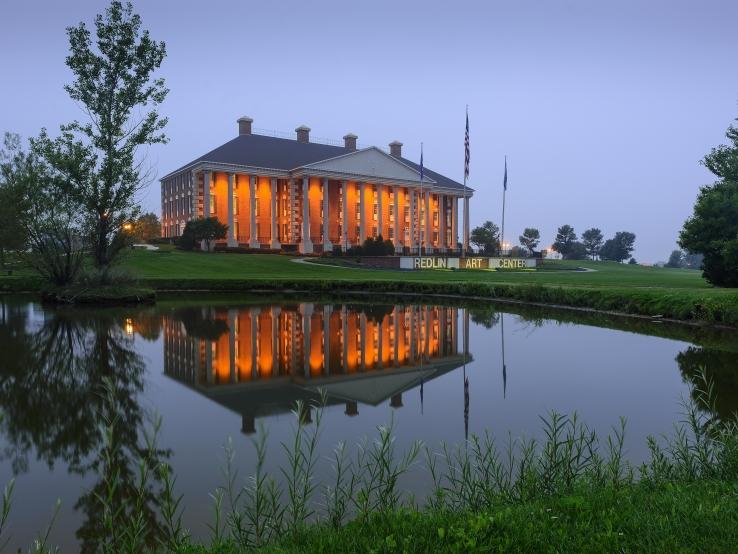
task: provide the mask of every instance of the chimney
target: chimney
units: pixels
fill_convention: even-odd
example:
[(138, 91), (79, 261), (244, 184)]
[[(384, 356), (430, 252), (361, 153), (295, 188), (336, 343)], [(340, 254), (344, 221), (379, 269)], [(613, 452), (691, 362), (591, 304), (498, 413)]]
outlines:
[(403, 143), (400, 142), (396, 140), (389, 144), (390, 150), (390, 154), (395, 157), (401, 157), (402, 155), (402, 149)]
[(309, 136), (310, 128), (304, 125), (302, 125), (294, 130), (297, 136), (297, 141), (303, 143), (309, 143)]
[(357, 135), (352, 133), (348, 133), (343, 137), (344, 141), (344, 145), (346, 149), (352, 150), (352, 151), (357, 149)]
[(243, 116), (237, 120), (239, 128), (239, 135), (252, 135), (252, 125), (253, 119), (247, 116)]

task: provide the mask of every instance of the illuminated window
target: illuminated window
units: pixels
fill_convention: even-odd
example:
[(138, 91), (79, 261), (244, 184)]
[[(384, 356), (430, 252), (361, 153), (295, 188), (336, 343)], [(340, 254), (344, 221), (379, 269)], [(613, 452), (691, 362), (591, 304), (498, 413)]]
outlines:
[(389, 229), (389, 237), (390, 239), (394, 239), (394, 229), (395, 228), (391, 227)]
[(233, 211), (234, 215), (239, 215), (239, 207), (238, 196), (234, 195), (233, 198)]
[(210, 193), (210, 214), (212, 215), (217, 213), (216, 206), (216, 198), (215, 194)]

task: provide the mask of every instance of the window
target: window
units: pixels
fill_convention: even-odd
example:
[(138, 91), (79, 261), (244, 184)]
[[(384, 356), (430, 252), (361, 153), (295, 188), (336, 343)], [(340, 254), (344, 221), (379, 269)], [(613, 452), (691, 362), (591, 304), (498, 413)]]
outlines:
[(216, 206), (216, 198), (215, 194), (210, 193), (210, 214), (212, 215), (217, 213)]
[(235, 216), (239, 215), (239, 207), (238, 196), (234, 195), (233, 198), (233, 212)]
[(395, 238), (394, 235), (394, 229), (395, 228), (391, 227), (389, 229), (389, 239), (393, 240)]
[(255, 195), (254, 198), (254, 205), (255, 207), (254, 212), (254, 216), (257, 217), (259, 216), (259, 206), (260, 204), (258, 195)]

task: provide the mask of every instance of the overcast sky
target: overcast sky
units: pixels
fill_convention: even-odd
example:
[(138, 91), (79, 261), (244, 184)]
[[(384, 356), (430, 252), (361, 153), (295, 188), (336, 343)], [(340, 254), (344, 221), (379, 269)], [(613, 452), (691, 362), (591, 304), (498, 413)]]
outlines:
[[(385, 147), (394, 138), (404, 142), (404, 155), (417, 161), (423, 140), (425, 166), (462, 181), (464, 109), (469, 104), (471, 131), (471, 224), (501, 220), (503, 156), (510, 166), (505, 238), (515, 241), (525, 226), (539, 227), (545, 244), (550, 244), (558, 226), (568, 222), (578, 233), (596, 225), (608, 236), (621, 229), (637, 233), (635, 258), (644, 261), (666, 260), (701, 185), (713, 180), (698, 162), (711, 147), (724, 141), (725, 129), (738, 114), (738, 1), (632, 0), (430, 2), (222, 1), (139, 1), (134, 4), (155, 39), (166, 41), (168, 54), (161, 71), (171, 91), (162, 111), (169, 119), (169, 144), (151, 148), (148, 153), (159, 177), (237, 135), (237, 117), (253, 116), (255, 127), (291, 133), (300, 123), (312, 127), (312, 136), (339, 140), (348, 131), (358, 134), (360, 144)], [(33, 136), (43, 126), (55, 131), (61, 123), (83, 116), (61, 87), (71, 79), (64, 62), (67, 49), (65, 27), (83, 20), (90, 23), (106, 3), (93, 1), (1, 0), (0, 5), (0, 129)], [(158, 180), (141, 196), (144, 208), (160, 212)]]

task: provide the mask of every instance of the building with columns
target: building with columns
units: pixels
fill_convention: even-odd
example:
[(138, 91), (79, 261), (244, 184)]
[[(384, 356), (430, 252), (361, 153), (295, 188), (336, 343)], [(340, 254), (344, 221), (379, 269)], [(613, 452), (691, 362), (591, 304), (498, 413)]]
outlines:
[(459, 242), (459, 208), (463, 206), (463, 226), (461, 230), (464, 249), (468, 250), (469, 226), (469, 200), (474, 190), (425, 167), (422, 182), (419, 165), (402, 156), (402, 143), (395, 141), (389, 144), (389, 153), (375, 147), (357, 149), (357, 135), (345, 134), (343, 147), (310, 141), (310, 128), (298, 126), (294, 140), (252, 133), (252, 118), (243, 117), (238, 120), (238, 136), (161, 179), (162, 237), (178, 237), (189, 220), (211, 216), (228, 225), (226, 245), (297, 251), (301, 253), (326, 252), (362, 244), (366, 238), (380, 236), (393, 242), (397, 253), (449, 253), (457, 250)]

